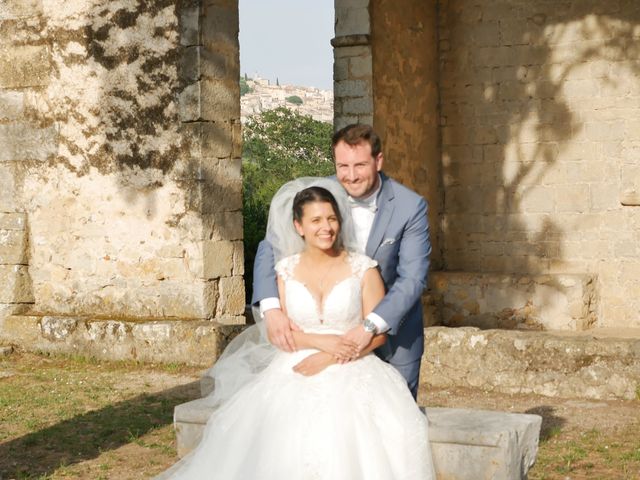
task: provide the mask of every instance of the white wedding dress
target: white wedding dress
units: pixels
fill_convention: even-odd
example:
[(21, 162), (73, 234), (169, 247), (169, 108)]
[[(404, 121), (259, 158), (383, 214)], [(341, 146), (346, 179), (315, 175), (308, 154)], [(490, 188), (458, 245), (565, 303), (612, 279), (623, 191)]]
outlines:
[[(316, 350), (305, 350), (292, 353), (278, 351), (265, 369), (220, 406), (210, 418), (199, 446), (192, 454), (160, 477), (176, 479), (269, 480), (435, 480), (427, 434), (427, 419), (419, 409), (400, 374), (372, 353), (353, 362), (330, 366), (318, 374), (307, 377), (293, 371), (292, 367)], [(348, 257), (352, 268), (352, 275), (337, 283), (326, 297), (323, 305), (319, 305), (304, 284), (294, 279), (293, 272), (300, 255), (291, 256), (279, 261), (275, 268), (284, 281), (287, 313), (305, 332), (324, 333), (343, 333), (362, 321), (361, 281), (365, 271), (377, 264), (362, 254), (350, 253)]]

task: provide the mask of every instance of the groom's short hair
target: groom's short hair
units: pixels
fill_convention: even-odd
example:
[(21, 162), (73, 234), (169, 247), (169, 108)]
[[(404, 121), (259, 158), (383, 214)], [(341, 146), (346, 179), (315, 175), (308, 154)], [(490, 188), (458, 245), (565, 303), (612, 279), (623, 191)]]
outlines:
[(332, 138), (332, 149), (335, 157), (335, 146), (341, 141), (343, 141), (349, 145), (354, 146), (366, 142), (371, 146), (371, 153), (374, 158), (378, 156), (381, 152), (381, 142), (380, 138), (376, 133), (371, 126), (364, 124), (350, 124), (335, 132)]

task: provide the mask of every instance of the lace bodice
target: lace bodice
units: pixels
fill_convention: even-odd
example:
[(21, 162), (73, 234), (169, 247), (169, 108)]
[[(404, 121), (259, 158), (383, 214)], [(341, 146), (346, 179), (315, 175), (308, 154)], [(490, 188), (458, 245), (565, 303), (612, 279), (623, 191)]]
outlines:
[(300, 259), (300, 254), (293, 255), (285, 258), (278, 262), (275, 267), (278, 274), (284, 282), (286, 307), (288, 316), (304, 331), (333, 330), (346, 331), (362, 322), (362, 296), (361, 283), (363, 276), (367, 269), (377, 266), (377, 262), (366, 256), (355, 252), (348, 252), (347, 259), (351, 267), (351, 275), (337, 282), (325, 297), (321, 306), (303, 282), (298, 281), (294, 276), (294, 270)]

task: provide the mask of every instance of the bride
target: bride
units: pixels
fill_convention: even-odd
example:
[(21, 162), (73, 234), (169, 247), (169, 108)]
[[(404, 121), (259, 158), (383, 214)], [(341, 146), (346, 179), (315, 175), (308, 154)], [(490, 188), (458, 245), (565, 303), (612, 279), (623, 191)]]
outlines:
[(369, 347), (358, 356), (357, 346), (344, 339), (342, 334), (359, 323), (384, 296), (384, 287), (374, 260), (354, 251), (355, 237), (346, 195), (338, 183), (328, 179), (304, 178), (285, 184), (274, 197), (270, 210), (267, 238), (274, 248), (280, 300), (288, 316), (300, 327), (294, 334), (298, 351), (291, 353), (278, 350), (268, 345), (262, 322), (249, 328), (232, 342), (210, 373), (215, 381), (215, 389), (208, 399), (215, 408), (208, 422), (200, 446), (157, 478), (243, 480), (420, 480), (435, 479), (427, 435), (427, 420), (417, 406), (401, 374), (370, 352), (385, 342), (385, 334), (376, 336)]

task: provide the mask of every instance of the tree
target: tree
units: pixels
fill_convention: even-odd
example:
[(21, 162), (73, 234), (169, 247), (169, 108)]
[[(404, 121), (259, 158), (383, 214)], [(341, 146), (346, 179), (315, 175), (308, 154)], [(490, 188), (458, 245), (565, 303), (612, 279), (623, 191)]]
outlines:
[(258, 244), (264, 237), (271, 198), (284, 182), (303, 176), (326, 176), (334, 173), (331, 148), (332, 125), (292, 111), (283, 106), (251, 117), (243, 127), (243, 189), (244, 242), (247, 294), (249, 299), (255, 254)]
[(301, 105), (303, 104), (303, 100), (298, 96), (294, 95), (292, 96), (286, 97), (285, 100), (290, 103), (297, 105)]
[(245, 77), (240, 77), (240, 95), (241, 97), (247, 93), (250, 93), (254, 90), (248, 85), (246, 75), (245, 73)]

